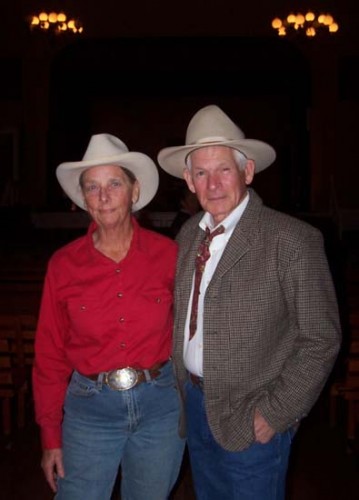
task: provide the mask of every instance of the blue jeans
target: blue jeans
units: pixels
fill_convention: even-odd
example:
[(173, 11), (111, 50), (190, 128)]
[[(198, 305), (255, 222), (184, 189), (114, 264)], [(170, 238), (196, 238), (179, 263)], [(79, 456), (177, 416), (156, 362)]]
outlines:
[(116, 391), (101, 383), (92, 381), (75, 371), (68, 387), (64, 408), (63, 437), (63, 450), (65, 478), (58, 480), (57, 500), (105, 500), (110, 499), (120, 464), (121, 464), (121, 500), (166, 500), (179, 474), (185, 441), (178, 437), (179, 401), (172, 369), (172, 363), (168, 362), (161, 370), (161, 374), (154, 380), (142, 383), (132, 389), (125, 391)]
[(293, 431), (288, 431), (282, 434), (276, 434), (268, 444), (254, 443), (243, 451), (231, 452), (224, 449), (216, 442), (208, 425), (204, 404), (203, 390), (198, 386), (187, 381), (185, 388), (186, 399), (187, 439), (193, 479), (197, 500), (285, 500), (285, 482)]

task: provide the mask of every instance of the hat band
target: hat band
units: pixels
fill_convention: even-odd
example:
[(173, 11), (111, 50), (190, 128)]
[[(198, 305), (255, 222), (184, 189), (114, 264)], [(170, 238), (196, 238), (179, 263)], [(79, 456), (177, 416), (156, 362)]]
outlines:
[(191, 146), (195, 146), (197, 144), (205, 144), (215, 142), (227, 142), (235, 140), (236, 139), (228, 139), (228, 137), (214, 136), (212, 137), (203, 137), (202, 139), (198, 139), (196, 142), (192, 142), (189, 144), (187, 145)]

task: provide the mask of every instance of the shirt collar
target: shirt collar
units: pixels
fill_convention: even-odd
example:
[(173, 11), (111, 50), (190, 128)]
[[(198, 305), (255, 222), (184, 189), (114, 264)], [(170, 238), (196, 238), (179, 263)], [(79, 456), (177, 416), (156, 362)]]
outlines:
[(199, 223), (199, 225), (204, 231), (208, 227), (212, 232), (218, 225), (223, 225), (225, 229), (225, 234), (232, 233), (235, 227), (241, 218), (247, 205), (249, 201), (249, 190), (245, 197), (233, 211), (220, 223), (215, 226), (213, 222), (213, 218), (209, 212), (205, 212), (205, 213)]
[[(141, 227), (138, 222), (136, 218), (132, 215), (133, 234), (130, 247), (128, 253), (126, 257), (132, 254), (133, 250), (138, 250), (146, 253), (147, 249), (145, 241), (142, 240), (141, 236), (142, 232), (141, 231)], [(90, 253), (95, 256), (103, 255), (95, 249), (93, 241), (93, 233), (98, 227), (96, 222), (92, 220), (90, 224), (86, 235), (88, 248)]]

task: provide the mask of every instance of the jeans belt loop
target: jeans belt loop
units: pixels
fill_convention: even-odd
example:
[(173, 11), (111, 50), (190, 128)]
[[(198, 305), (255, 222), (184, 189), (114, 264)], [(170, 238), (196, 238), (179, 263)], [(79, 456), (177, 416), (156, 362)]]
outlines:
[(101, 373), (100, 373), (97, 380), (96, 381), (96, 388), (99, 390), (101, 390), (104, 382), (103, 378), (104, 380), (105, 373), (103, 372)]
[(146, 382), (150, 382), (152, 380), (151, 375), (148, 369), (144, 369), (146, 370), (143, 370), (143, 374), (144, 372)]

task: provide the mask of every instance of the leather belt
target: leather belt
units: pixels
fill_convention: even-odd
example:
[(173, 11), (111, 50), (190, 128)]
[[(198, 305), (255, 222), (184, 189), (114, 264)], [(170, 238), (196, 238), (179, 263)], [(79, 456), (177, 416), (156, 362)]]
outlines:
[(168, 360), (154, 364), (150, 369), (140, 369), (129, 367), (122, 368), (96, 374), (84, 375), (86, 377), (94, 381), (98, 381), (101, 377), (103, 383), (107, 384), (112, 390), (124, 391), (132, 388), (143, 382), (157, 378), (160, 373), (160, 369), (168, 362)]
[(189, 378), (193, 385), (196, 385), (199, 386), (202, 390), (203, 386), (203, 378), (198, 376), (191, 373), (189, 373)]

